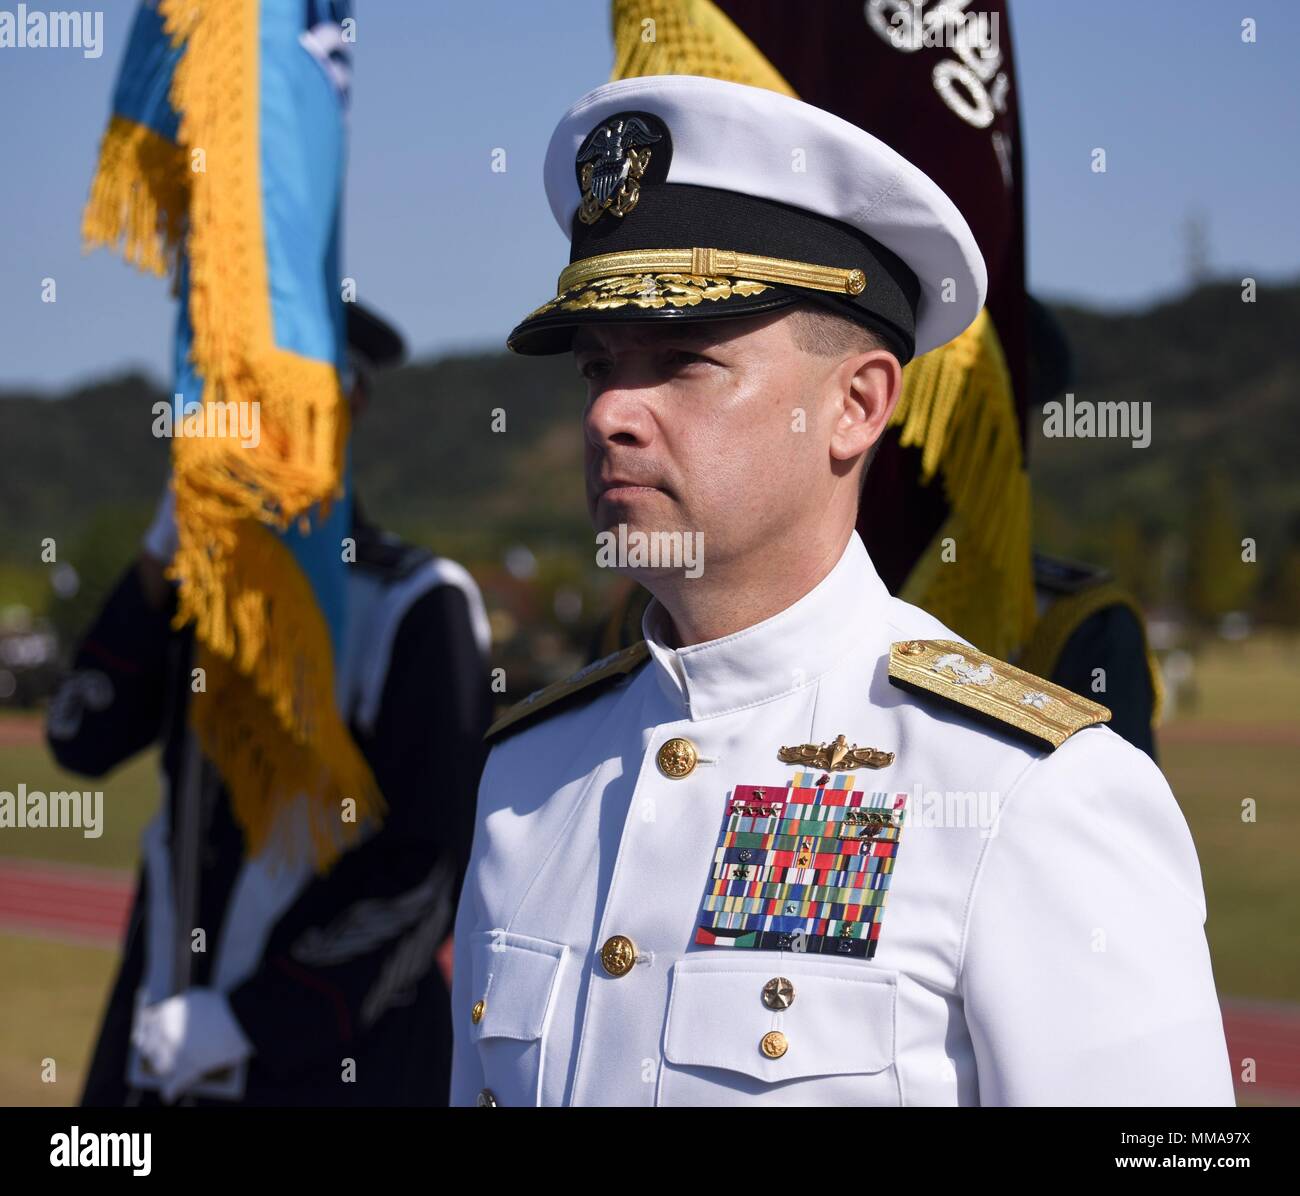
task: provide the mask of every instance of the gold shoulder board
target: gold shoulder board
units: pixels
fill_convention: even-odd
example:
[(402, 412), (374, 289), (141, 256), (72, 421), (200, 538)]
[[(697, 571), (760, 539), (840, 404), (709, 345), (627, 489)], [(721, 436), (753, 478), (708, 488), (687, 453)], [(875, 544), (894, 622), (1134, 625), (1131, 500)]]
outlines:
[(1053, 750), (1082, 728), (1111, 720), (1111, 712), (1105, 707), (1021, 669), (981, 653), (964, 644), (945, 640), (910, 640), (891, 644), (889, 675), (892, 684), (911, 691), (930, 694), (964, 708)]
[(568, 707), (580, 692), (584, 700), (593, 697), (601, 686), (636, 669), (649, 657), (649, 651), (645, 641), (641, 641), (585, 666), (570, 676), (534, 692), (504, 712), (489, 728), (484, 737), (487, 742), (499, 740), (506, 731), (514, 732), (533, 722), (544, 709), (553, 714)]

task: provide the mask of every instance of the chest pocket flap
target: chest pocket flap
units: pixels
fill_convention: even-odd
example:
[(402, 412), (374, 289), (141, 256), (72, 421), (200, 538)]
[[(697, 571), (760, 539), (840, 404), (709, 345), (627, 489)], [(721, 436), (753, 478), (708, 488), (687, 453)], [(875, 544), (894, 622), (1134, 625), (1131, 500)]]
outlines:
[[(771, 1083), (813, 1076), (881, 1072), (894, 1064), (897, 974), (867, 966), (817, 957), (784, 956), (742, 961), (712, 953), (689, 955), (674, 965), (665, 1036), (665, 1058), (678, 1067), (723, 1069)], [(763, 990), (768, 981), (778, 977), (790, 981), (792, 999), (785, 1009), (771, 1009), (763, 1000)], [(775, 1030), (784, 1036), (785, 1053), (773, 1059), (761, 1049), (764, 1036)]]
[(474, 992), (483, 1002), (483, 1012), (478, 1022), (470, 1027), (472, 1040), (500, 1038), (528, 1041), (540, 1039), (544, 1031), (553, 989), (567, 948), (563, 945), (498, 929), (476, 934), (472, 946)]

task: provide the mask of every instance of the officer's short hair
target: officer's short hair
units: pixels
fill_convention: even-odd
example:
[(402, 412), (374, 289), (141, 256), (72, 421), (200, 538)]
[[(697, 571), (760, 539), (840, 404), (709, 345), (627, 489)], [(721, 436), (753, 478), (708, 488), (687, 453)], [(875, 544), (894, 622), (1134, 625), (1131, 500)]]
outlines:
[[(813, 355), (823, 357), (845, 356), (879, 349), (894, 350), (884, 337), (854, 320), (839, 315), (813, 302), (803, 302), (789, 309), (792, 339), (799, 349)], [(865, 487), (865, 477), (880, 444), (879, 439), (869, 451), (859, 479), (859, 495)]]
[(810, 301), (794, 305), (790, 310), (792, 321), (792, 335), (796, 345), (803, 351), (817, 356), (830, 357), (870, 351), (876, 349), (891, 349), (882, 336), (854, 320), (837, 314)]

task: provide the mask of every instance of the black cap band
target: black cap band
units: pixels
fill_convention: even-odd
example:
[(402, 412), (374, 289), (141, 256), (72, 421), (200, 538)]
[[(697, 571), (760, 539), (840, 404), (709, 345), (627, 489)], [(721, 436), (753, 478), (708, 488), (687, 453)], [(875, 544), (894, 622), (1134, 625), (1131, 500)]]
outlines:
[(570, 262), (617, 251), (704, 246), (845, 268), (860, 268), (867, 280), (860, 295), (840, 295), (797, 288), (801, 298), (815, 299), (825, 307), (885, 334), (901, 350), (900, 360), (911, 360), (915, 345), (915, 312), (921, 289), (914, 273), (898, 256), (866, 234), (847, 225), (789, 205), (736, 192), (684, 184), (665, 183), (642, 188), (635, 210), (624, 220), (608, 215), (592, 224), (573, 218)]

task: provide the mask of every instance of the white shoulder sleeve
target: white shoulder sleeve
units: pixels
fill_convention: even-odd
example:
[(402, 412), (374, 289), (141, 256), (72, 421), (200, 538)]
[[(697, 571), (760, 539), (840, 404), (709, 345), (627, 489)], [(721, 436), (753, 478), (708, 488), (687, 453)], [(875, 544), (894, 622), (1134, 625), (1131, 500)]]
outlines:
[(1150, 759), (1105, 728), (1082, 731), (1026, 771), (1004, 802), (993, 834), (984, 846), (968, 909), (959, 982), (977, 1062), (982, 1105), (1124, 1106), (1234, 1106), (1230, 1066), (1204, 929), (1206, 909), (1198, 858), (1186, 822), (1165, 779)]

